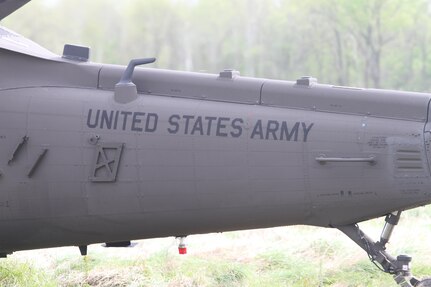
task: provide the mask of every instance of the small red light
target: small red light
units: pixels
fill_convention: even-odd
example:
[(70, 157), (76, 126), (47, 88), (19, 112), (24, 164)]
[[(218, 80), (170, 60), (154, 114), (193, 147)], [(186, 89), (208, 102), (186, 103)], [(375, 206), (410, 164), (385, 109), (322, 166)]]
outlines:
[(185, 247), (180, 247), (178, 248), (179, 254), (183, 255), (186, 254), (187, 254), (187, 248)]

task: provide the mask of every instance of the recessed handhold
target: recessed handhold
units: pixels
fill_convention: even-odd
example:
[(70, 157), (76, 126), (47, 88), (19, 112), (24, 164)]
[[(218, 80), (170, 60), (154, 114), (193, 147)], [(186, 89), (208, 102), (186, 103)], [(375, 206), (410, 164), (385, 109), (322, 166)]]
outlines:
[(8, 165), (9, 165), (15, 160), (16, 156), (26, 142), (28, 141), (29, 137), (26, 135), (22, 137), (20, 141), (15, 148), (12, 153), (8, 161)]
[(48, 147), (44, 146), (41, 150), (39, 154), (34, 162), (28, 171), (27, 174), (28, 177), (31, 178), (36, 170), (39, 166), (45, 156), (48, 151)]

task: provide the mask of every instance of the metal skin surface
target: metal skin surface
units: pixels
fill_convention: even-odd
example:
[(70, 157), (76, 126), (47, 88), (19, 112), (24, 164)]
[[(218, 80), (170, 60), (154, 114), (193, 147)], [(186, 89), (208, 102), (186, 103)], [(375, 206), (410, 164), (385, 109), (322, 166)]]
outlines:
[(0, 20), (1, 20), (18, 9), (22, 6), (29, 2), (31, 0), (0, 0)]
[[(124, 104), (114, 102), (113, 87), (125, 68), (97, 64), (47, 60), (0, 50), (2, 80), (0, 94), (0, 167), (2, 171), (0, 205), (1, 249), (6, 252), (27, 249), (98, 242), (298, 224), (337, 226), (381, 216), (392, 211), (427, 204), (430, 200), (430, 179), (424, 135), (425, 119), (430, 95), (393, 92), (397, 96), (409, 98), (409, 102), (393, 112), (386, 110), (384, 100), (379, 104), (386, 114), (373, 116), (366, 111), (321, 110), (317, 107), (289, 107), (278, 103), (275, 88), (285, 92), (285, 104), (299, 92), (306, 103), (309, 93), (319, 94), (335, 107), (343, 101), (326, 92), (328, 86), (298, 87), (295, 83), (246, 78), (222, 79), (217, 75), (199, 74), (137, 68), (134, 81), (140, 92), (137, 100)], [(90, 141), (95, 135), (102, 142), (118, 142), (125, 145), (114, 182), (93, 182), (89, 178), (96, 148)], [(403, 150), (420, 153), (419, 168), (406, 169), (398, 167), (397, 158)], [(336, 162), (320, 163), (315, 159), (323, 154), (328, 157), (355, 158), (374, 156), (375, 164), (363, 162)], [(356, 99), (362, 106), (376, 108), (374, 98), (391, 97), (392, 92), (360, 90), (371, 98)], [(49, 149), (46, 157), (31, 177), (26, 174), (42, 147)], [(8, 164), (12, 152), (23, 136), (30, 138), (12, 162)], [(357, 91), (345, 90), (344, 96), (354, 98)], [(236, 91), (244, 92), (240, 97), (234, 95)], [(405, 109), (415, 112), (409, 116)]]
[(352, 88), (318, 84), (307, 78), (292, 82), (242, 77), (231, 71), (225, 71), (219, 75), (136, 68), (131, 83), (126, 83), (127, 99), (116, 87), (126, 67), (70, 60), (54, 55), (28, 40), (2, 27), (0, 38), (0, 253), (5, 254), (20, 250), (70, 245), (82, 246), (99, 242), (115, 242), (136, 239), (299, 224), (327, 227), (348, 226), (358, 222), (431, 203), (430, 154), (429, 94)]

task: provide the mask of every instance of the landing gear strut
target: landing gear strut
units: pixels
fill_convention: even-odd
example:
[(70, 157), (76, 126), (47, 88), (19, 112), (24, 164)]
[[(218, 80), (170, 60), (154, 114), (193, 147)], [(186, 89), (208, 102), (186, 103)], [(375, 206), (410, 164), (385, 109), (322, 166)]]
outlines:
[(371, 261), (382, 271), (393, 275), (394, 279), (399, 286), (404, 287), (424, 287), (431, 286), (431, 280), (427, 279), (420, 281), (411, 274), (410, 263), (412, 258), (406, 255), (400, 255), (395, 258), (386, 252), (386, 244), (390, 238), (395, 225), (397, 225), (402, 211), (397, 211), (387, 215), (385, 220), (386, 222), (379, 241), (375, 242), (360, 229), (357, 224), (353, 224), (342, 226), (338, 226), (337, 228), (344, 233), (363, 249), (366, 251)]

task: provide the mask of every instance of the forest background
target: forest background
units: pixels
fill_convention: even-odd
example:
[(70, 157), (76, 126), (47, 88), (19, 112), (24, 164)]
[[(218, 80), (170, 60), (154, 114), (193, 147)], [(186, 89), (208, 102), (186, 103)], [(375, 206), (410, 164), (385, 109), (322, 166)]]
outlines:
[(30, 38), (60, 55), (65, 43), (81, 44), (92, 47), (92, 61), (127, 65), (130, 58), (145, 57), (157, 57), (156, 68), (216, 73), (225, 68), (234, 68), (245, 76), (292, 80), (304, 75), (315, 76), (320, 82), (339, 85), (419, 91), (429, 91), (431, 87), (431, 0), (318, 0), (165, 0), (95, 0), (89, 1), (35, 0), (1, 23)]
[[(0, 23), (29, 38), (61, 56), (64, 43), (91, 46), (91, 61), (126, 65), (131, 58), (157, 57), (157, 62), (150, 67), (199, 72), (217, 73), (226, 68), (236, 69), (244, 76), (288, 80), (293, 80), (305, 75), (314, 76), (322, 83), (351, 86), (429, 92), (431, 88), (431, 0), (424, 0), (178, 0), (34, 0)], [(276, 286), (395, 286), (391, 276), (381, 273), (368, 259), (365, 253), (337, 230), (301, 226), (189, 236), (189, 256), (178, 256), (176, 249), (177, 243), (174, 238), (141, 240), (132, 248), (108, 250), (98, 245), (89, 246), (89, 256), (81, 258), (77, 248), (60, 248), (17, 252), (5, 260), (0, 261), (0, 286)], [(405, 212), (387, 249), (394, 254), (408, 253), (413, 256), (413, 272), (420, 277), (431, 275), (431, 206)], [(379, 236), (384, 220), (378, 219), (362, 225), (376, 240)]]

